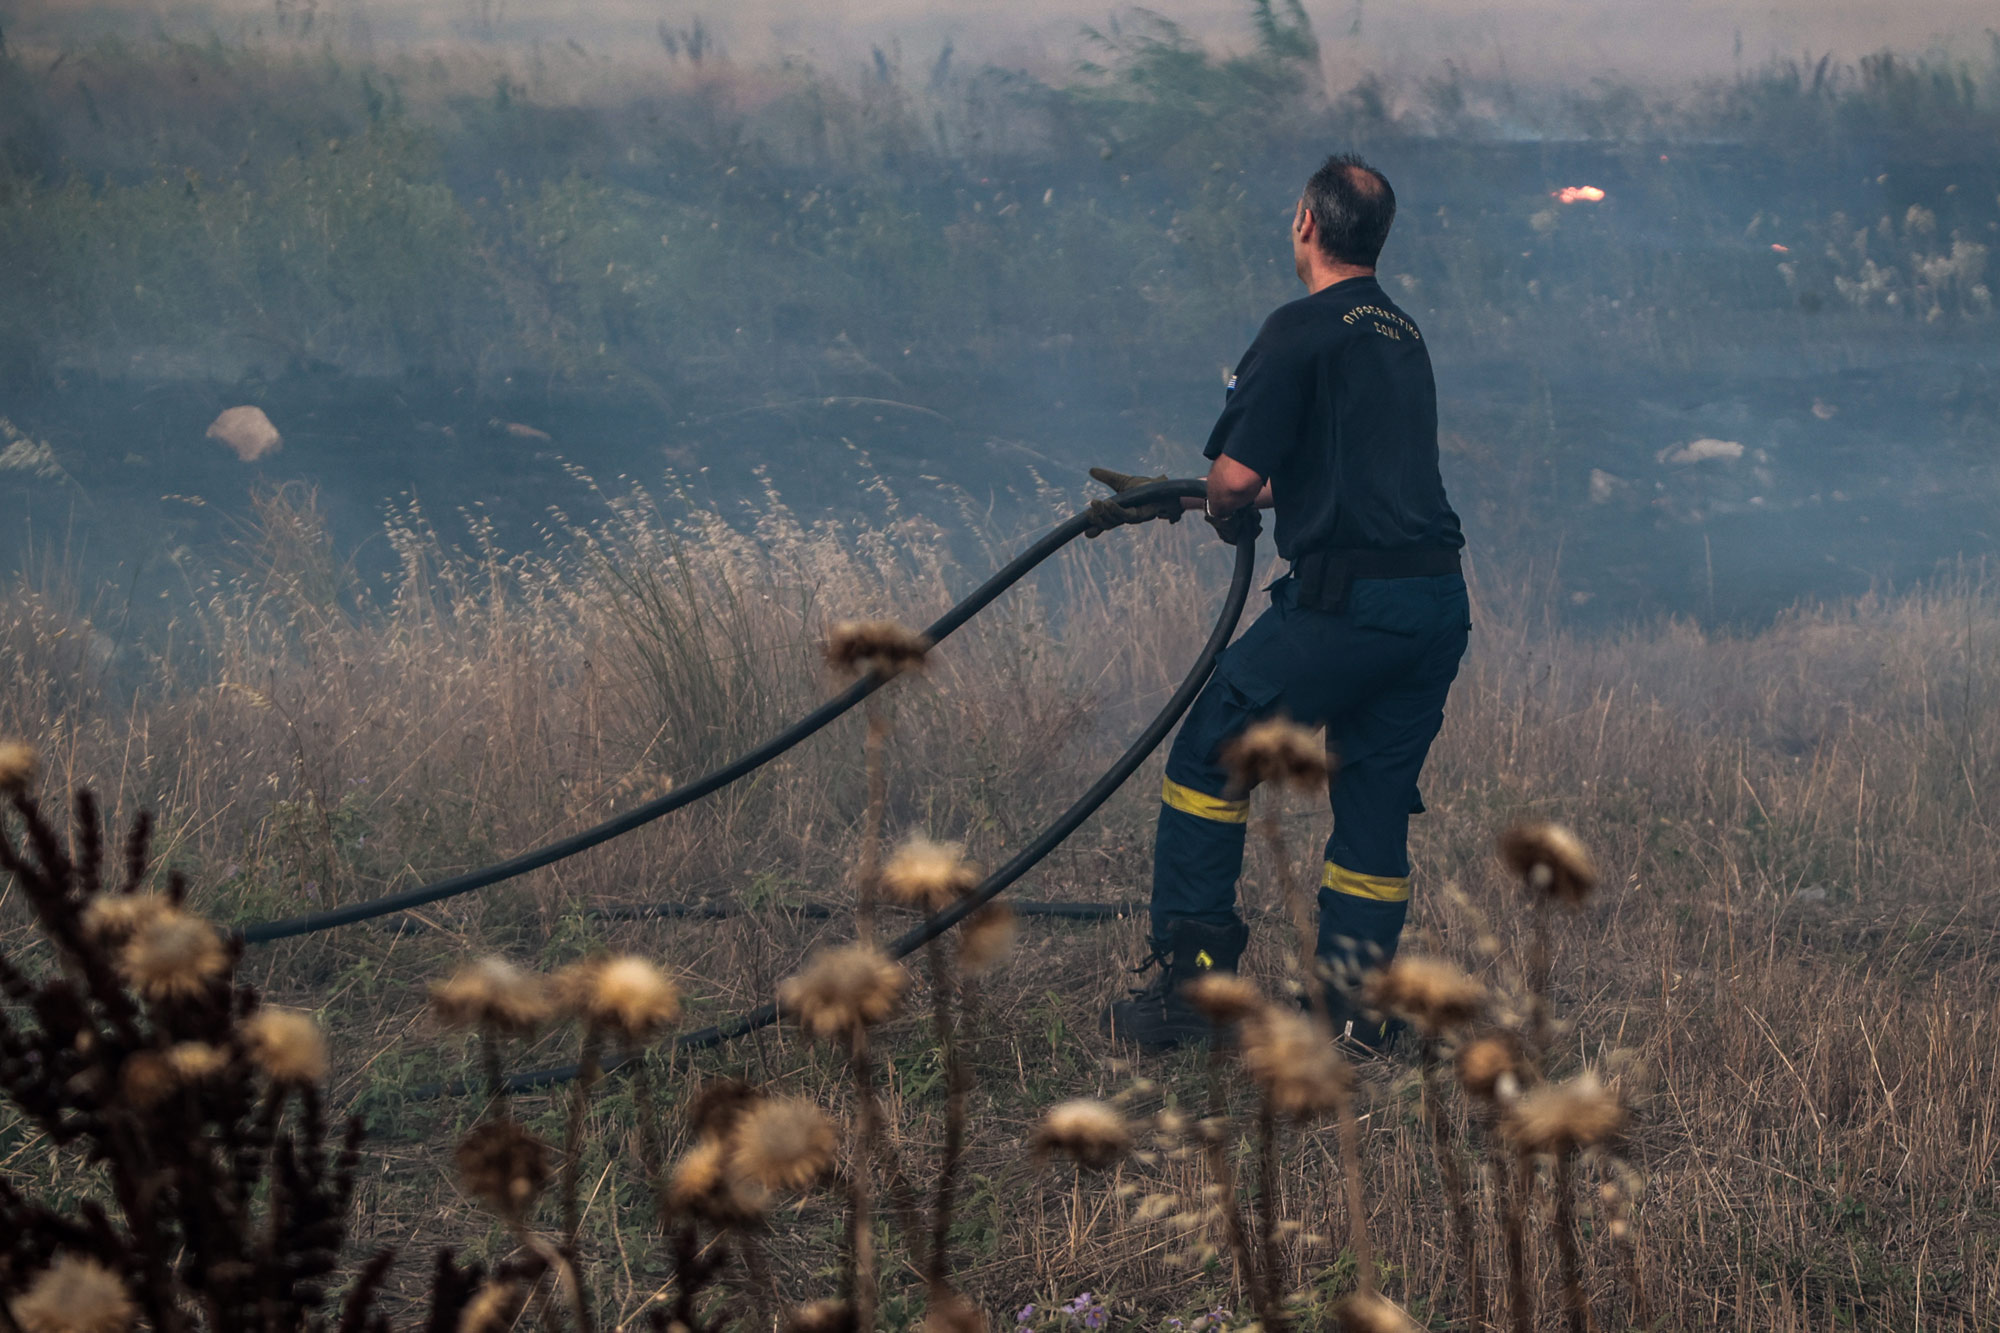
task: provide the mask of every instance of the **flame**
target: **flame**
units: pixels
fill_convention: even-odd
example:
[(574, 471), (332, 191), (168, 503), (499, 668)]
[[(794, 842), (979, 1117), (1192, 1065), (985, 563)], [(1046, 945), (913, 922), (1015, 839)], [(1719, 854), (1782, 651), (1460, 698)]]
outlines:
[(1782, 244), (1774, 243), (1770, 247), (1772, 251), (1779, 253), (1789, 253), (1789, 247)]
[(1603, 189), (1593, 186), (1570, 186), (1554, 192), (1552, 196), (1560, 203), (1566, 205), (1582, 202), (1596, 203), (1606, 199), (1606, 193)]

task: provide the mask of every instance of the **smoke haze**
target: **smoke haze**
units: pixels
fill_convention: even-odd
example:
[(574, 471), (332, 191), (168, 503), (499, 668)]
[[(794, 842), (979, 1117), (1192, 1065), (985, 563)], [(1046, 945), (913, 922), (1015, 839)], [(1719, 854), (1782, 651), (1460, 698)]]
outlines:
[[(6, 18), (0, 65), (1, 516), (26, 537), (16, 565), (61, 544), (135, 587), (215, 548), (255, 487), (313, 485), (343, 547), (379, 564), (383, 505), (416, 496), (435, 514), (471, 510), (505, 546), (543, 539), (550, 511), (602, 503), (589, 478), (632, 478), (732, 514), (775, 490), (801, 512), (869, 522), (908, 511), (1018, 533), (1088, 495), (1087, 466), (1194, 472), (1223, 377), (1268, 310), (1295, 294), (1284, 224), (1304, 174), (1331, 148), (1357, 148), (1389, 173), (1403, 203), (1382, 276), (1423, 328), (1438, 363), (1449, 481), (1479, 556), (1510, 568), (1561, 567), (1546, 583), (1569, 615), (1614, 622), (1665, 612), (1762, 619), (1802, 596), (1852, 592), (1988, 550), (2000, 488), (2000, 375), (1992, 360), (2000, 221), (2000, 54), (1981, 4), (1360, 3), (1166, 3), (1153, 10), (879, 0), (854, 5), (345, 0), (126, 6), (39, 3)], [(254, 449), (223, 448), (210, 426), (241, 407), (262, 414)]]

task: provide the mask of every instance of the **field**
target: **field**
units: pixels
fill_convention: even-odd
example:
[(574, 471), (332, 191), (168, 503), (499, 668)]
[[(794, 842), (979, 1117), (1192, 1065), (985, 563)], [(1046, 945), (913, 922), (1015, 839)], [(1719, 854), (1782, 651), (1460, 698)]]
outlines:
[[(669, 791), (771, 734), (836, 689), (820, 648), (835, 621), (880, 616), (919, 626), (1078, 502), (1089, 462), (1189, 471), (1222, 366), (1290, 283), (1268, 243), (1307, 156), (1356, 145), (1398, 180), (1406, 205), (1385, 273), (1439, 351), (1449, 480), (1473, 535), (1474, 643), (1425, 778), (1410, 949), (1454, 961), (1491, 992), (1490, 1021), (1533, 1034), (1537, 912), (1494, 844), (1524, 818), (1573, 828), (1602, 872), (1580, 909), (1552, 912), (1550, 1080), (1602, 1075), (1630, 1119), (1624, 1139), (1544, 1161), (1524, 1231), (1539, 1328), (1564, 1323), (1566, 1235), (1598, 1328), (1967, 1330), (2000, 1327), (2000, 811), (2000, 585), (1978, 557), (2000, 495), (1990, 250), (2000, 226), (2000, 62), (1897, 55), (1783, 62), (1689, 89), (1532, 85), (1459, 67), (1335, 86), (1295, 6), (1260, 4), (1236, 54), (1136, 14), (1091, 35), (1078, 68), (1029, 74), (883, 50), (865, 72), (735, 64), (675, 28), (642, 61), (548, 48), (361, 55), (285, 26), (266, 39), (0, 46), (0, 521), (11, 529), (0, 609), (0, 739), (32, 743), (45, 810), (92, 788), (112, 829), (153, 812), (154, 885), (184, 875), (192, 908), (225, 927), (346, 903), (488, 863)], [(1427, 1084), (1418, 1055), (1360, 1066), (1352, 1107), (1264, 1134), (1259, 1083), (1198, 1054), (1132, 1060), (1096, 1027), (1145, 951), (1139, 917), (1094, 922), (1027, 916), (1004, 964), (954, 986), (920, 953), (908, 1005), (871, 1035), (882, 1150), (925, 1196), (959, 1127), (953, 1071), (971, 1075), (947, 1277), (981, 1317), (937, 1297), (895, 1172), (870, 1163), (852, 1052), (785, 1025), (603, 1079), (577, 1131), (566, 1090), (522, 1092), (510, 1114), (568, 1156), (579, 1196), (578, 1273), (601, 1327), (753, 1327), (850, 1282), (862, 1233), (878, 1251), (884, 1328), (1243, 1329), (1290, 1292), (1297, 1327), (1341, 1327), (1343, 1296), (1372, 1283), (1429, 1329), (1473, 1324), (1445, 1161), (1468, 1164), (1491, 1327), (1505, 1327), (1509, 1156), (1482, 1100)], [(872, 827), (962, 842), (972, 862), (999, 865), (1087, 785), (1170, 693), (1219, 604), (1228, 555), (1192, 522), (1080, 541), (881, 694), (882, 764), (871, 769), (860, 712), (726, 793), (585, 855), (476, 895), (244, 954), (237, 981), (314, 1017), (331, 1040), (325, 1104), (367, 1123), (352, 1197), (288, 1177), (256, 1139), (242, 1217), (281, 1218), (276, 1200), (330, 1198), (346, 1236), (330, 1278), (395, 1327), (576, 1326), (546, 1265), (558, 1203), (523, 1216), (483, 1198), (456, 1145), (499, 1121), (480, 1095), (422, 1096), (435, 1083), (578, 1059), (573, 1031), (498, 1041), (441, 1024), (429, 986), (487, 954), (550, 973), (609, 949), (657, 960), (682, 988), (688, 1029), (767, 1002), (816, 950), (851, 938)], [(697, 1090), (731, 1076), (810, 1101), (844, 1127), (837, 1171), (756, 1226), (706, 1230), (739, 1250), (698, 1311), (676, 1308), (691, 1258), (651, 1208), (659, 1165), (702, 1147), (686, 1121)], [(24, 1110), (37, 1064), (0, 1046), (0, 1292), (19, 1292), (81, 1201), (104, 1196), (104, 1169)], [(1158, 757), (1011, 896), (1134, 905), (1147, 888)], [(1252, 976), (1275, 994), (1294, 953), (1284, 885), (1317, 863), (1324, 801), (1265, 790), (1244, 891)], [(45, 893), (19, 874), (0, 893), (9, 1023), (90, 968), (50, 947)], [(1152, 1129), (1106, 1171), (1032, 1151), (1049, 1107), (1087, 1096)], [(252, 468), (200, 436), (217, 409), (248, 401), (282, 423), (286, 449)], [(312, 1100), (236, 1065), (201, 1096), (235, 1096), (310, 1140)], [(439, 1294), (437, 1246), (519, 1280), (476, 1318)], [(235, 1033), (249, 1000), (149, 1011)], [(317, 1328), (270, 1293), (243, 1326)], [(23, 1333), (87, 1331), (7, 1301)], [(1227, 1238), (1231, 1206), (1261, 1234), (1250, 1261)], [(1550, 191), (1589, 180), (1609, 197), (1565, 206)], [(1365, 1229), (1351, 1221), (1346, 1161), (1358, 1161)], [(865, 1181), (876, 1225), (847, 1231)]]
[[(1525, 813), (1564, 820), (1599, 854), (1604, 889), (1556, 934), (1556, 1071), (1612, 1070), (1634, 1103), (1635, 1257), (1656, 1327), (1987, 1327), (1997, 1303), (1993, 834), (1985, 787), (2000, 624), (1991, 583), (1969, 570), (1898, 596), (1800, 609), (1755, 635), (1710, 635), (1684, 623), (1579, 639), (1538, 615), (1534, 590), (1481, 580), (1475, 647), (1426, 782), (1415, 936), (1500, 987), (1519, 975), (1530, 915), (1491, 852), (1495, 831)], [(915, 623), (947, 601), (959, 575), (927, 531), (808, 531), (773, 509), (752, 544), (719, 525), (678, 540), (637, 500), (579, 542), (563, 566), (499, 557), (458, 563), (414, 530), (398, 537), (408, 571), (384, 609), (359, 609), (304, 509), (273, 502), (249, 571), (182, 624), (203, 665), (127, 696), (92, 684), (78, 627), (18, 596), (10, 602), (8, 730), (42, 737), (49, 790), (90, 781), (114, 810), (158, 809), (161, 861), (191, 875), (197, 905), (223, 922), (264, 917), (466, 867), (590, 820), (732, 752), (827, 689), (815, 646), (826, 616), (885, 611)], [(607, 946), (660, 958), (684, 981), (694, 1021), (752, 1008), (817, 944), (849, 929), (786, 910), (848, 901), (865, 797), (858, 726), (845, 726), (754, 783), (514, 887), (425, 909), (395, 931), (368, 924), (251, 952), (244, 973), (275, 1000), (314, 1011), (336, 1042), (332, 1097), (361, 1110), (372, 1128), (355, 1216), (367, 1241), (508, 1248), (454, 1185), (448, 1154), (479, 1099), (411, 1102), (413, 1087), (464, 1070), (461, 1044), (425, 1016), (424, 985), (486, 950), (549, 968)], [(1200, 1057), (1121, 1063), (1094, 1021), (1141, 951), (1139, 927), (1030, 921), (1014, 958), (980, 987), (964, 1031), (974, 1088), (957, 1282), (989, 1312), (1095, 1294), (1120, 1328), (1246, 1305), (1226, 1265), (1174, 1262), (1187, 1245), (1163, 1222), (1135, 1223), (1137, 1200), (1165, 1189), (1200, 1197), (1195, 1165), (1168, 1159), (1077, 1182), (1022, 1151), (1042, 1108), (1080, 1094), (1195, 1107), (1206, 1093)], [(986, 865), (1000, 860), (1082, 785), (1178, 672), (1223, 574), (1220, 550), (1160, 528), (1084, 549), (892, 688), (888, 828), (959, 839)], [(1410, 1067), (1364, 1070), (1365, 1177), (1384, 1290), (1439, 1327), (1455, 1327), (1453, 1249)], [(644, 1221), (628, 1094), (612, 1083), (594, 1113), (584, 1234), (606, 1315), (628, 1320), (661, 1296), (664, 1271)], [(1032, 898), (1126, 901), (1143, 895), (1151, 788), (1143, 775), (1023, 889)], [(1332, 1128), (1287, 1142), (1277, 1206), (1327, 1242), (1299, 1242), (1286, 1270), (1330, 1298), (1349, 1276)], [(881, 1030), (891, 1141), (921, 1179), (941, 1135), (945, 1101), (935, 1035), (915, 1016)], [(669, 1087), (727, 1072), (841, 1106), (842, 1069), (781, 1027), (664, 1071)], [(773, 1279), (794, 1300), (824, 1293), (838, 1209), (812, 1201), (774, 1224)], [(1246, 876), (1255, 974), (1276, 985), (1288, 944), (1269, 853)], [(1608, 1327), (1630, 1319), (1619, 1254), (1586, 1207), (1588, 1284)], [(736, 903), (744, 913), (721, 921), (609, 921), (591, 909), (661, 903)], [(1301, 861), (1324, 831), (1315, 802), (1291, 797), (1282, 824)], [(890, 1246), (883, 1317), (906, 1318), (917, 1296)], [(567, 1103), (545, 1094), (520, 1099), (527, 1122), (554, 1137)], [(38, 1136), (14, 1130), (8, 1170), (40, 1176)], [(573, 1059), (567, 1042), (509, 1050), (524, 1065)]]

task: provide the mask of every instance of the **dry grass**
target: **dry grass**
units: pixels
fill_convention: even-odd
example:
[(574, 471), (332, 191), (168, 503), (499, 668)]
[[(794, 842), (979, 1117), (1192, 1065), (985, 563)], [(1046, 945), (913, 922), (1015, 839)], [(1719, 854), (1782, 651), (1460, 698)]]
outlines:
[[(1594, 1192), (1623, 1174), (1588, 1155), (1580, 1169), (1583, 1280), (1604, 1326), (1624, 1326), (1632, 1264), (1658, 1327), (1973, 1329), (2000, 1322), (2000, 1030), (1991, 767), (2000, 755), (2000, 593), (1965, 571), (1923, 590), (1798, 611), (1753, 636), (1708, 635), (1682, 624), (1582, 640), (1534, 615), (1532, 597), (1483, 581), (1473, 650), (1425, 783), (1415, 932), (1507, 996), (1519, 997), (1531, 917), (1491, 850), (1493, 833), (1520, 815), (1561, 819), (1595, 851), (1606, 886), (1554, 932), (1555, 1075), (1602, 1067), (1640, 1094), (1629, 1156), (1641, 1179), (1626, 1247), (1610, 1235), (1627, 1206)], [(61, 598), (18, 588), (0, 604), (0, 734), (37, 738), (49, 790), (92, 782), (117, 812), (156, 808), (162, 852), (212, 915), (256, 919), (448, 872), (572, 828), (706, 767), (823, 695), (818, 632), (834, 617), (930, 618), (988, 561), (911, 522), (885, 534), (802, 528), (774, 502), (749, 540), (707, 516), (675, 528), (641, 501), (621, 501), (611, 517), (537, 555), (448, 559), (414, 520), (396, 531), (406, 573), (368, 610), (341, 579), (307, 510), (275, 501), (242, 577), (203, 590), (137, 685), (119, 679)], [(698, 1019), (766, 1000), (814, 942), (846, 931), (782, 909), (844, 896), (864, 805), (859, 718), (759, 778), (653, 828), (503, 890), (426, 909), (414, 931), (362, 926), (253, 954), (246, 969), (277, 1001), (318, 1011), (335, 1038), (335, 1099), (358, 1099), (375, 1129), (355, 1214), (367, 1238), (507, 1249), (508, 1239), (455, 1191), (450, 1150), (477, 1104), (408, 1105), (401, 1092), (460, 1063), (423, 1012), (424, 984), (476, 949), (552, 966), (609, 946), (668, 959)], [(1147, 1196), (1201, 1197), (1201, 1161), (1167, 1155), (1096, 1178), (1036, 1168), (1024, 1150), (1041, 1107), (1080, 1094), (1198, 1110), (1209, 1094), (1200, 1056), (1120, 1065), (1096, 1034), (1095, 1015), (1139, 953), (1139, 929), (1030, 924), (1016, 958), (970, 995), (962, 1040), (975, 1083), (956, 1237), (957, 1284), (990, 1311), (1096, 1292), (1116, 1325), (1250, 1305), (1227, 1263), (1202, 1256)], [(888, 829), (956, 839), (993, 865), (1072, 796), (1169, 686), (1220, 585), (1220, 549), (1160, 527), (1081, 549), (933, 654), (929, 671), (892, 689)], [(1437, 1327), (1454, 1326), (1458, 1266), (1414, 1068), (1362, 1071), (1367, 1200), (1382, 1289)], [(607, 1328), (660, 1298), (667, 1271), (647, 1237), (629, 1083), (611, 1082), (591, 1111), (594, 1148), (580, 1165), (583, 1231)], [(1277, 1178), (1280, 1259), (1290, 1281), (1350, 1289), (1337, 1135), (1331, 1125), (1291, 1136)], [(945, 1070), (921, 998), (876, 1040), (888, 1143), (923, 1182), (945, 1129)], [(1037, 898), (1142, 898), (1152, 788), (1142, 776), (1023, 888)], [(849, 1081), (845, 1063), (775, 1029), (698, 1062), (837, 1106)], [(788, 1297), (824, 1295), (839, 1208), (816, 1197), (782, 1221), (768, 1261)], [(1274, 985), (1291, 953), (1269, 854), (1254, 853), (1244, 892), (1258, 927), (1249, 966)], [(714, 898), (752, 909), (728, 921), (611, 923), (584, 915), (587, 904)], [(913, 1318), (922, 1296), (892, 1245), (883, 1270), (883, 1322)], [(1326, 817), (1305, 798), (1286, 798), (1286, 845), (1312, 847)], [(1488, 1275), (1504, 1273), (1486, 1177), (1473, 1175)], [(1544, 1322), (1557, 1318), (1557, 1252), (1536, 1223)], [(516, 1103), (552, 1139), (568, 1107), (554, 1095)], [(6, 1169), (36, 1175), (45, 1145), (13, 1133)], [(686, 1061), (660, 1090), (678, 1106)], [(550, 1044), (520, 1059), (571, 1058)]]

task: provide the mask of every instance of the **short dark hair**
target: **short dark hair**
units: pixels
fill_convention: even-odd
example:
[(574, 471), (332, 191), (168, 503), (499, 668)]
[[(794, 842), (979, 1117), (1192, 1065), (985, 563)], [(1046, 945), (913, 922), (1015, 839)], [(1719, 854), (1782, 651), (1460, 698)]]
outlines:
[(1354, 154), (1339, 154), (1329, 157), (1307, 182), (1302, 202), (1316, 223), (1318, 247), (1329, 257), (1342, 263), (1374, 267), (1391, 228), (1396, 210), (1396, 197), (1386, 177)]

